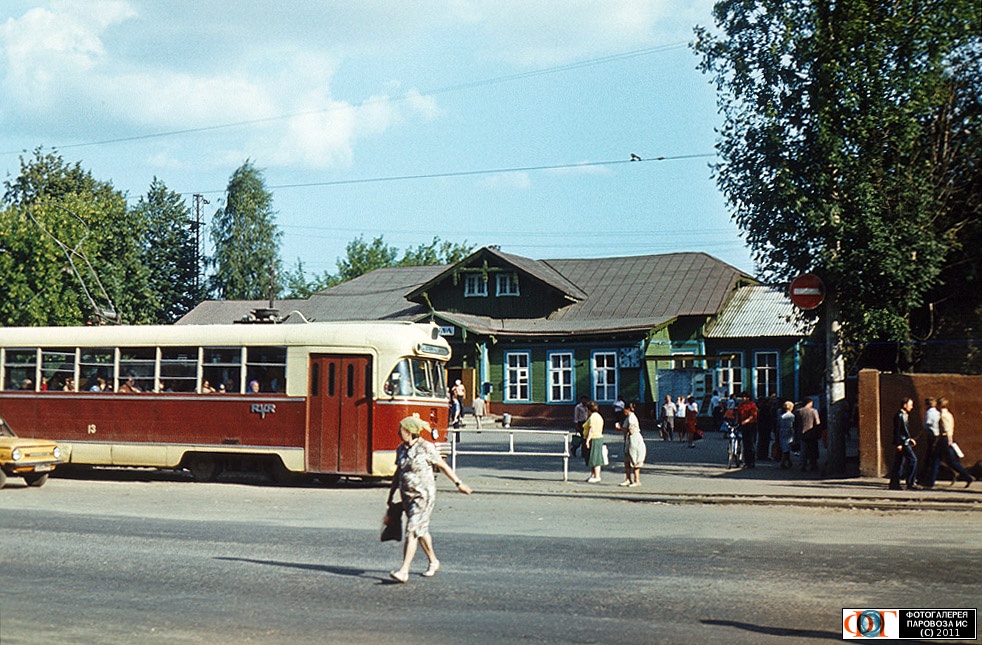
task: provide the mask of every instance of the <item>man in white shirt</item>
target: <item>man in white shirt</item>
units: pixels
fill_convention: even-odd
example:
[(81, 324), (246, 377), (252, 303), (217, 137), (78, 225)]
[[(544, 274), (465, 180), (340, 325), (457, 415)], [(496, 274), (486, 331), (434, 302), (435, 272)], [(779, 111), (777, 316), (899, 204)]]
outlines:
[(934, 453), (934, 447), (940, 432), (939, 425), (941, 414), (937, 407), (936, 399), (929, 397), (924, 400), (926, 410), (923, 431), (923, 435), (926, 442), (926, 448), (924, 454), (927, 458), (920, 460), (920, 466), (919, 479), (922, 485), (928, 481), (930, 477), (930, 471), (932, 467), (932, 461), (931, 457)]

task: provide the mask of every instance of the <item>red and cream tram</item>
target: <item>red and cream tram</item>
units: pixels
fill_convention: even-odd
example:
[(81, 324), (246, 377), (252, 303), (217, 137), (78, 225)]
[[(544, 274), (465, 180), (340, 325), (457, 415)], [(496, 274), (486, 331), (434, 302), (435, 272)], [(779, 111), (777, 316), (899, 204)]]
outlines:
[(59, 442), (66, 462), (74, 464), (188, 469), (197, 480), (211, 480), (224, 470), (261, 467), (283, 477), (301, 473), (341, 476), (384, 477), (392, 474), (400, 418), (416, 413), (434, 428), (433, 442), (446, 441), (447, 397), (444, 366), (451, 352), (435, 325), (406, 323), (315, 323), (299, 324), (0, 328), (0, 413), (23, 437), (44, 437)]

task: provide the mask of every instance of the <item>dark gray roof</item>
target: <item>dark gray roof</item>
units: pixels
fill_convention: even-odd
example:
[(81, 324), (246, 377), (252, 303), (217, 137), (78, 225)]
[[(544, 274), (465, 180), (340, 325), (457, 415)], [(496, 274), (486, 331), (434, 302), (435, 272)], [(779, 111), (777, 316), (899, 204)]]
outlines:
[(543, 282), (557, 289), (573, 300), (582, 300), (588, 297), (588, 294), (561, 272), (557, 270), (547, 262), (534, 260), (520, 256), (504, 253), (496, 249), (489, 249), (490, 252), (497, 255), (504, 260), (512, 264), (517, 268), (537, 278)]
[[(239, 300), (217, 301), (210, 300), (202, 302), (175, 323), (183, 325), (229, 324), (240, 320), (252, 310), (269, 308), (269, 299), (263, 300)], [(279, 310), (281, 317), (286, 317), (292, 311), (298, 310), (302, 312), (307, 300), (274, 300), (274, 308)]]
[(740, 281), (750, 281), (751, 277), (734, 267), (703, 253), (675, 253), (671, 254), (613, 258), (544, 261), (589, 295), (587, 299), (560, 310), (552, 318), (559, 320), (593, 320), (617, 318), (658, 318), (698, 315), (714, 315), (721, 310), (730, 293)]
[[(314, 294), (308, 300), (281, 300), (274, 303), (288, 323), (301, 323), (305, 320), (313, 322), (363, 320), (411, 321), (417, 320), (430, 312), (426, 306), (407, 301), (404, 296), (408, 290), (445, 270), (446, 266), (423, 266), (380, 269)], [(179, 320), (176, 324), (204, 324), (229, 323), (240, 319), (254, 308), (268, 308), (270, 302), (266, 301), (204, 301)], [(292, 312), (300, 312), (301, 316), (288, 314)]]
[(405, 294), (422, 283), (429, 281), (434, 276), (445, 271), (446, 265), (434, 266), (403, 267), (379, 269), (313, 295), (303, 309), (305, 316), (319, 321), (370, 320), (415, 320), (429, 312), (429, 307), (406, 300)]
[[(751, 282), (752, 278), (738, 269), (704, 253), (680, 253), (617, 258), (533, 260), (486, 248), (479, 251), (489, 253), (561, 291), (571, 302), (545, 319), (500, 319), (460, 313), (434, 312), (441, 318), (479, 333), (519, 336), (643, 332), (662, 326), (681, 316), (714, 316), (720, 312), (732, 292), (739, 284)], [(292, 301), (281, 309), (284, 314), (291, 309), (299, 310), (308, 321), (371, 320), (418, 320), (430, 314), (428, 305), (409, 300), (447, 277), (452, 265), (381, 269), (315, 294), (308, 301)], [(201, 305), (179, 321), (185, 325), (229, 321), (264, 303), (234, 303), (208, 302)], [(287, 322), (301, 321), (296, 315)], [(472, 254), (462, 265), (477, 257)]]
[(809, 334), (813, 324), (797, 319), (797, 311), (784, 289), (771, 286), (756, 285), (743, 287), (735, 291), (721, 313), (707, 326), (704, 336), (710, 338), (796, 337)]

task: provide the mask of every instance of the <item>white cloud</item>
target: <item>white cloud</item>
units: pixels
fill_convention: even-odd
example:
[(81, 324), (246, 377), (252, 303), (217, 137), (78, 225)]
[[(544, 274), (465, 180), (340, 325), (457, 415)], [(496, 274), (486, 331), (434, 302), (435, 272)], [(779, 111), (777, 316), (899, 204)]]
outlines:
[(107, 56), (104, 44), (99, 34), (109, 26), (126, 20), (134, 15), (132, 9), (122, 2), (94, 2), (79, 4), (75, 13), (69, 13), (41, 8), (31, 9), (18, 19), (8, 19), (0, 28), (0, 50), (6, 63), (6, 74), (3, 80), (3, 89), (8, 98), (37, 106), (51, 105), (62, 92), (61, 87), (76, 89), (80, 86), (78, 79), (91, 72), (104, 62)]
[(584, 161), (579, 164), (562, 168), (550, 169), (544, 172), (551, 175), (558, 176), (589, 175), (609, 175), (613, 173), (609, 167), (601, 165), (587, 165), (593, 163), (588, 161)]
[[(119, 30), (154, 30), (130, 3), (111, 1), (90, 3), (58, 2), (47, 8), (34, 8), (0, 26), (0, 60), (7, 59), (0, 85), (5, 98), (0, 109), (0, 123), (7, 128), (39, 132), (62, 140), (52, 144), (102, 140), (252, 122), (249, 127), (219, 128), (215, 132), (237, 132), (239, 142), (230, 149), (209, 151), (216, 157), (268, 157), (270, 165), (302, 165), (318, 168), (349, 164), (359, 138), (378, 136), (408, 118), (433, 119), (440, 113), (435, 100), (411, 89), (397, 96), (378, 95), (357, 105), (332, 98), (331, 82), (339, 64), (337, 56), (282, 39), (264, 40), (261, 22), (238, 25), (245, 43), (235, 64), (218, 70), (177, 64), (172, 60), (156, 60), (113, 45)], [(148, 154), (171, 168), (181, 156), (173, 147), (165, 157)]]
[(525, 172), (505, 172), (492, 175), (481, 180), (478, 185), (484, 188), (492, 190), (528, 190), (531, 186), (531, 180), (529, 174)]
[(525, 0), (458, 0), (452, 4), (456, 17), (482, 32), (483, 55), (491, 59), (502, 60), (527, 68), (550, 66), (613, 53), (620, 53), (656, 45), (687, 41), (691, 39), (694, 16), (705, 16), (712, 5), (712, 0), (538, 0), (532, 3)]
[[(360, 141), (385, 136), (391, 129), (445, 116), (435, 98), (407, 88), (414, 82), (412, 65), (401, 67), (419, 52), (438, 57), (444, 48), (463, 46), (447, 36), (462, 37), (468, 50), (483, 59), (532, 69), (688, 39), (692, 11), (705, 16), (712, 0), (425, 0), (408, 4), (370, 0), (347, 4), (300, 2), (287, 11), (278, 3), (249, 3), (230, 9), (228, 3), (215, 0), (170, 0), (167, 4), (148, 0), (55, 1), (30, 9), (0, 25), (0, 130), (33, 144), (63, 145), (250, 122), (250, 126), (210, 130), (223, 136), (168, 139), (167, 154), (148, 149), (145, 158), (160, 160), (163, 165), (201, 163), (225, 157), (262, 159), (265, 165), (301, 165), (314, 168), (350, 165)], [(347, 96), (337, 94), (333, 86), (340, 70), (345, 70)], [(528, 176), (523, 181), (494, 179), (490, 184), (528, 187)], [(202, 145), (207, 145), (211, 160), (202, 160)]]

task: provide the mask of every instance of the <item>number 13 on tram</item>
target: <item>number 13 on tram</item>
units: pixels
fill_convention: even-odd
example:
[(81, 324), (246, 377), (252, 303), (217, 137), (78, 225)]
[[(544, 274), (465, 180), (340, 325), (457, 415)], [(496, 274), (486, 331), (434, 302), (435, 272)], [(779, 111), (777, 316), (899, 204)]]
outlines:
[(366, 322), (313, 324), (265, 324), (17, 328), (0, 328), (0, 413), (21, 436), (57, 440), (68, 464), (189, 469), (198, 480), (211, 480), (223, 471), (260, 468), (285, 479), (300, 474), (386, 478), (393, 473), (400, 419), (416, 413), (435, 430), (428, 439), (442, 445), (447, 439), (447, 395), (445, 368), (451, 349), (434, 324)]

